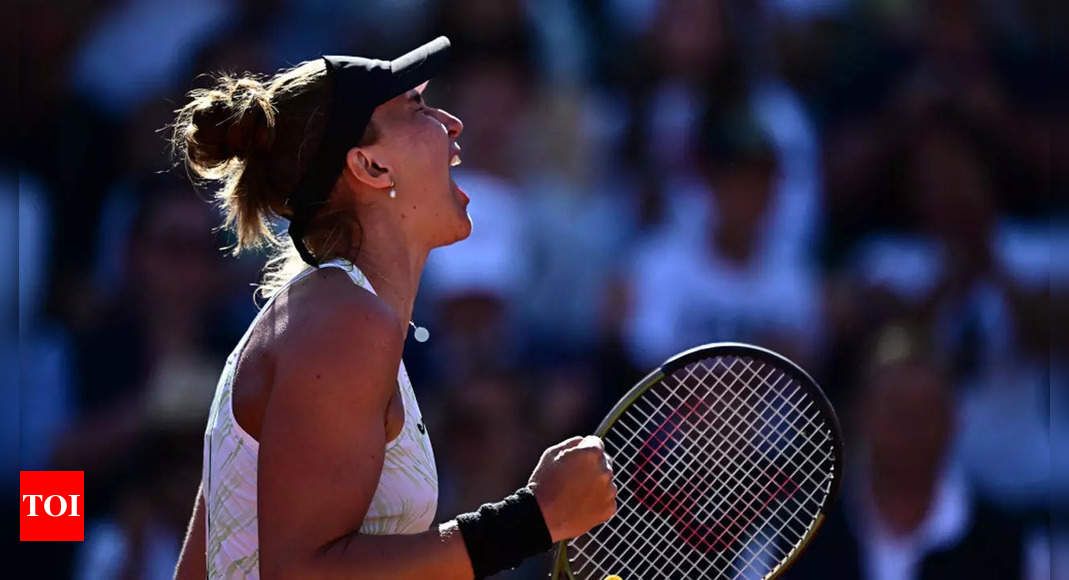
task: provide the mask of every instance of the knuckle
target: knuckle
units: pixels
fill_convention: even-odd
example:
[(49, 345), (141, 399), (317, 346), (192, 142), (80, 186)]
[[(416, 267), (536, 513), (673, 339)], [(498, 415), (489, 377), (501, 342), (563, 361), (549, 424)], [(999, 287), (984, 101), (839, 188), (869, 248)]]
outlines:
[(584, 438), (581, 444), (585, 447), (600, 450), (604, 448), (603, 440), (599, 437), (591, 435)]
[(581, 442), (583, 437), (577, 436), (573, 436), (562, 441), (553, 447), (562, 447), (571, 446)]
[(558, 461), (563, 460), (570, 457), (583, 457), (583, 448), (573, 447), (558, 452), (556, 456)]

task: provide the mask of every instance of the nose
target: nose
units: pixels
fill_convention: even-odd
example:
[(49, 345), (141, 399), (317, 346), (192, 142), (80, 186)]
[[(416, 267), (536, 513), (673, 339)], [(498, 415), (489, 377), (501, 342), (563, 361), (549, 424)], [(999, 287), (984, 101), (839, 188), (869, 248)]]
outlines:
[(453, 140), (459, 137), (463, 130), (463, 124), (461, 120), (445, 110), (437, 109), (437, 113), (436, 115), (447, 129), (449, 135)]

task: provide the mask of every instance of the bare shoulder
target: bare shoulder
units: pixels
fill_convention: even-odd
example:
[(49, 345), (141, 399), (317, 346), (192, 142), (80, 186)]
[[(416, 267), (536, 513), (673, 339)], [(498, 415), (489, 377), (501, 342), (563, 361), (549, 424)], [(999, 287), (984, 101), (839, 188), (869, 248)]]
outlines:
[[(276, 388), (313, 381), (325, 385), (361, 383), (380, 383), (379, 377), (392, 378), (399, 364), (403, 346), (403, 328), (397, 315), (378, 297), (354, 285), (345, 273), (333, 268), (325, 268), (287, 289), (285, 296), (280, 296), (281, 306), (285, 313), (279, 315), (290, 319), (276, 336), (272, 350), (275, 363)], [(388, 381), (384, 388), (392, 389), (392, 382)]]
[[(388, 403), (401, 355), (403, 328), (392, 310), (382, 301), (362, 288), (355, 287), (345, 273), (333, 268), (318, 271), (282, 290), (263, 314), (242, 354), (233, 389), (233, 411), (239, 424), (252, 436), (259, 440), (270, 401), (296, 400), (303, 405), (319, 404), (384, 405)], [(305, 397), (313, 391), (317, 396)]]
[(401, 327), (399, 318), (381, 299), (361, 287), (354, 285), (348, 275), (336, 268), (323, 268), (289, 288), (286, 296), (287, 308), (302, 319), (291, 328), (294, 338), (326, 340), (333, 332), (341, 331), (352, 334), (354, 324), (362, 330), (378, 334), (387, 334), (391, 338), (401, 339)]

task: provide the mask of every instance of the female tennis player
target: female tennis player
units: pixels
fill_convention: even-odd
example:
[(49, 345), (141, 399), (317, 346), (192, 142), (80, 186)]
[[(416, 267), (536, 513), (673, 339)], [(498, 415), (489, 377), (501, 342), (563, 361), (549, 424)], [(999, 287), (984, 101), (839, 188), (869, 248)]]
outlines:
[[(467, 197), (450, 178), (450, 166), (460, 163), (461, 121), (423, 102), (422, 91), (447, 54), (450, 42), (442, 37), (392, 61), (328, 56), (298, 65), (262, 82), (257, 77), (221, 77), (214, 88), (195, 90), (177, 116), (174, 139), (177, 150), (193, 175), (222, 183), (217, 198), (237, 239), (235, 251), (271, 243), (279, 248), (260, 289), (270, 297), (229, 358), (218, 383), (205, 434), (203, 478), (175, 577), (182, 579), (207, 577), (434, 579), (483, 577), (516, 565), (560, 540), (581, 534), (611, 517), (616, 508), (610, 468), (600, 439), (575, 437), (546, 449), (526, 486), (499, 502), (432, 527), (437, 501), (437, 476), (432, 450), (401, 356), (423, 266), (431, 249), (464, 239), (471, 231)], [(288, 239), (273, 237), (267, 225), (275, 215), (290, 220)]]

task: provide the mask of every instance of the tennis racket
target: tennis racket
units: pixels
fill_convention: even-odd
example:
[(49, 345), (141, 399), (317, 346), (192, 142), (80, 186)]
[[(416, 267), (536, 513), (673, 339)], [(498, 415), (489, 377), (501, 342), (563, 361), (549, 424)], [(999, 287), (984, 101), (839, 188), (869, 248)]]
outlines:
[(617, 494), (617, 514), (580, 537), (558, 543), (552, 578), (573, 580), (736, 579), (771, 579), (780, 575), (812, 539), (837, 493), (842, 475), (842, 439), (837, 417), (823, 392), (807, 373), (780, 354), (748, 344), (720, 343), (701, 346), (676, 355), (635, 385), (611, 410), (596, 431), (612, 461)]

